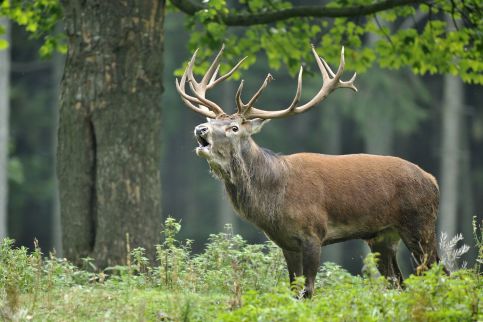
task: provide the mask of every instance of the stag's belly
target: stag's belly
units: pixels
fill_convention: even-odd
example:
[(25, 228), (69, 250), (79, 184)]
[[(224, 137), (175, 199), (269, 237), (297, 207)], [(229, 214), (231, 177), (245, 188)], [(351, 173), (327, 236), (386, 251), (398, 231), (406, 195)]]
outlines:
[(372, 227), (364, 227), (350, 226), (332, 225), (328, 224), (327, 231), (323, 243), (325, 245), (356, 239), (363, 239), (365, 240), (374, 238), (379, 232), (391, 227), (392, 226)]

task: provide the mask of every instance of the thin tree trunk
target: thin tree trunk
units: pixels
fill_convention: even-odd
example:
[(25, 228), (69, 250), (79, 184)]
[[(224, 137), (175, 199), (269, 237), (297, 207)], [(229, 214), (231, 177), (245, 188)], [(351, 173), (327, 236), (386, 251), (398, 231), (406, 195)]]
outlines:
[[(8, 188), (8, 157), (9, 127), (9, 101), (10, 97), (9, 93), (10, 89), (9, 81), (10, 77), (10, 52), (8, 48), (0, 51), (0, 241), (7, 236), (7, 218)], [(5, 30), (4, 34), (0, 35), (0, 39), (3, 39), (9, 42), (10, 28), (10, 23), (8, 19), (2, 17), (0, 20), (0, 24)]]
[[(54, 111), (54, 125), (53, 130), (57, 132), (58, 124), (58, 111), (60, 106), (59, 101), (60, 87), (65, 61), (65, 56), (58, 52), (55, 52), (52, 57), (52, 92)], [(63, 257), (62, 244), (62, 233), (60, 215), (60, 211), (59, 194), (57, 177), (54, 177), (52, 202), (53, 206), (52, 221), (52, 244), (58, 257)], [(57, 136), (53, 135), (53, 147), (54, 155), (57, 148)], [(56, 27), (56, 32), (61, 32), (63, 26), (59, 23)]]
[[(471, 160), (470, 137), (468, 133), (466, 124), (467, 122), (464, 116), (462, 117), (461, 136), (462, 136), (461, 143), (461, 158), (460, 165), (461, 169), (459, 177), (460, 192), (458, 203), (462, 213), (457, 218), (461, 218), (457, 232), (463, 233), (466, 243), (470, 243), (473, 238), (472, 223), (473, 216), (475, 216), (475, 202), (473, 193), (473, 181), (471, 165)], [(474, 258), (477, 256), (475, 247), (470, 248), (470, 258)]]
[[(327, 109), (320, 109), (321, 121), (323, 129), (323, 134), (322, 134), (324, 146), (323, 149), (323, 153), (338, 155), (342, 153), (342, 116), (341, 112), (338, 108), (338, 106), (327, 106)], [(344, 262), (345, 243), (337, 243), (324, 247), (322, 254), (322, 260), (334, 262), (340, 265)]]
[(445, 75), (443, 85), (442, 120), (442, 133), (440, 187), (441, 196), (440, 201), (440, 214), (439, 216), (440, 230), (447, 233), (451, 238), (457, 231), (458, 222), (457, 220), (458, 194), (459, 187), (458, 180), (460, 173), (460, 163), (461, 149), (460, 145), (461, 139), (461, 123), (463, 100), (463, 85), (460, 79), (450, 75)]
[(342, 114), (337, 106), (328, 106), (326, 110), (321, 109), (322, 113), (322, 121), (324, 129), (324, 141), (325, 145), (324, 148), (324, 152), (329, 154), (338, 155), (342, 153)]
[(391, 155), (393, 152), (394, 128), (394, 122), (388, 114), (374, 113), (369, 120), (370, 124), (366, 126), (367, 130), (364, 135), (365, 149), (366, 153), (381, 155)]
[(163, 27), (165, 2), (158, 0), (140, 2), (132, 0), (122, 2), (85, 0), (64, 1), (64, 23), (69, 42), (69, 46), (61, 89), (61, 106), (59, 114), (58, 155), (57, 165), (59, 182), (64, 256), (78, 263), (82, 257), (89, 256), (95, 258), (100, 268), (126, 262), (126, 234), (129, 233), (131, 248), (143, 246), (152, 259), (155, 254), (154, 246), (158, 241), (161, 228), (160, 188), (161, 106), (163, 54)]
[[(391, 155), (393, 150), (393, 143), (395, 130), (394, 121), (390, 113), (381, 113), (377, 111), (373, 111), (370, 118), (367, 118), (369, 124), (365, 125), (366, 130), (364, 132), (364, 139), (366, 150), (369, 154)], [(378, 40), (380, 36), (373, 34), (369, 34), (368, 41), (368, 46), (373, 46)], [(377, 95), (381, 95), (379, 92)]]
[[(217, 221), (218, 231), (223, 231), (226, 224), (231, 224), (235, 232), (236, 230), (236, 223), (235, 214), (232, 206), (229, 201), (223, 184), (218, 184), (218, 190), (215, 195), (217, 200), (217, 213), (218, 211)], [(233, 104), (233, 97), (235, 97), (235, 87), (234, 82), (224, 82), (222, 89), (221, 106), (226, 106), (228, 110)]]

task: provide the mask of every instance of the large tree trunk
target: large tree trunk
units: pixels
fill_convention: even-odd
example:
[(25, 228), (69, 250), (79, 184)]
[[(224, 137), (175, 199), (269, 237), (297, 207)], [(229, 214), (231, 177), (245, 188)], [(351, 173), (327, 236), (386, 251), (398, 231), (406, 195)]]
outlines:
[(458, 196), (459, 185), (458, 180), (460, 175), (461, 145), (461, 125), (463, 102), (463, 85), (461, 80), (451, 75), (445, 75), (443, 86), (442, 119), (442, 132), (440, 188), (441, 193), (440, 204), (440, 214), (439, 218), (440, 226), (440, 230), (445, 232), (451, 237), (457, 233), (457, 228), (458, 222), (457, 218)]
[[(0, 241), (7, 236), (7, 212), (8, 190), (8, 153), (9, 131), (9, 101), (10, 97), (9, 92), (10, 88), (9, 84), (10, 74), (10, 52), (8, 48), (0, 51)], [(5, 30), (4, 34), (0, 35), (0, 39), (4, 39), (9, 41), (10, 24), (8, 18), (0, 18), (0, 24)]]
[(100, 267), (126, 262), (126, 234), (129, 233), (131, 248), (141, 246), (146, 248), (149, 256), (154, 257), (154, 246), (157, 242), (161, 228), (160, 188), (161, 106), (162, 80), (164, 1), (116, 1), (73, 0), (64, 2), (65, 27), (69, 42), (69, 46), (61, 89), (61, 107), (59, 112), (58, 161), (57, 165), (59, 182), (64, 255), (75, 262), (86, 256), (94, 257)]

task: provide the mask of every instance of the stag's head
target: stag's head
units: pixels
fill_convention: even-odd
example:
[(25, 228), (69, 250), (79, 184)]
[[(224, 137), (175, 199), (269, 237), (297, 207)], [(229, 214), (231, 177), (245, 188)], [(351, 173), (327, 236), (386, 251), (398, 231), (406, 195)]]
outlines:
[[(229, 166), (231, 158), (235, 155), (240, 155), (244, 149), (250, 149), (252, 143), (250, 136), (260, 131), (264, 123), (271, 119), (280, 118), (305, 112), (322, 101), (334, 90), (338, 88), (349, 88), (357, 92), (354, 82), (356, 74), (348, 81), (340, 81), (344, 68), (344, 47), (341, 51), (340, 64), (336, 73), (334, 73), (324, 59), (319, 57), (312, 45), (312, 51), (322, 76), (323, 84), (317, 94), (305, 104), (299, 105), (302, 87), (302, 66), (299, 71), (296, 94), (291, 104), (286, 108), (273, 111), (257, 108), (254, 105), (264, 90), (273, 78), (269, 73), (261, 86), (246, 104), (241, 97), (244, 82), (242, 80), (235, 96), (237, 111), (229, 116), (218, 104), (206, 98), (206, 92), (232, 75), (242, 63), (246, 57), (239, 62), (227, 73), (218, 77), (219, 68), (224, 46), (223, 46), (201, 80), (197, 81), (194, 77), (193, 72), (197, 50), (193, 55), (185, 71), (180, 80), (176, 79), (176, 87), (184, 103), (191, 109), (207, 118), (208, 122), (197, 125), (194, 131), (199, 145), (196, 149), (197, 155), (207, 159), (210, 165), (224, 169)], [(192, 95), (186, 93), (187, 82)]]

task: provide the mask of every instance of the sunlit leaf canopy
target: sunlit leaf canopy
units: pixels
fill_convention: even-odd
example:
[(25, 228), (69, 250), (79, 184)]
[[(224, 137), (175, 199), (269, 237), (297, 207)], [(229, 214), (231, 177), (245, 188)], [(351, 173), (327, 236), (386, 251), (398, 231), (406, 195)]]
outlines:
[[(200, 47), (199, 60), (204, 62), (195, 71), (202, 73), (207, 67), (208, 57), (218, 50), (222, 42), (226, 44), (225, 61), (232, 63), (243, 56), (249, 56), (242, 67), (246, 68), (254, 63), (258, 52), (265, 53), (270, 68), (276, 69), (286, 64), (291, 74), (296, 74), (301, 63), (309, 70), (313, 66), (310, 50), (311, 42), (317, 47), (319, 53), (331, 63), (337, 65), (341, 46), (346, 48), (347, 69), (363, 72), (374, 65), (390, 69), (410, 68), (415, 74), (447, 74), (458, 75), (467, 83), (483, 84), (483, 16), (483, 3), (479, 0), (435, 0), (431, 1), (403, 0), (372, 1), (368, 0), (333, 0), (324, 5), (304, 6), (281, 0), (242, 0), (238, 1), (210, 0), (199, 2), (184, 0), (171, 0), (174, 7), (188, 14), (187, 27), (192, 31), (189, 42), (190, 50)], [(378, 40), (368, 42), (371, 33)]]
[[(257, 53), (262, 52), (267, 57), (270, 68), (276, 69), (286, 65), (291, 74), (296, 74), (301, 63), (308, 72), (313, 67), (309, 44), (314, 44), (322, 56), (331, 63), (337, 65), (341, 46), (346, 48), (347, 68), (361, 73), (374, 65), (390, 69), (410, 68), (415, 74), (450, 74), (459, 76), (467, 83), (483, 84), (483, 5), (481, 0), (333, 0), (324, 5), (307, 6), (302, 2), (292, 2), (281, 0), (241, 0), (237, 1), (217, 0), (172, 0), (168, 2), (170, 10), (179, 10), (187, 14), (187, 27), (191, 32), (189, 42), (190, 51), (200, 47), (199, 60), (195, 72), (201, 73), (207, 68), (209, 57), (225, 43), (225, 62), (232, 64), (244, 56), (249, 56), (241, 68), (247, 68), (255, 62)], [(63, 35), (55, 32), (55, 25), (62, 15), (59, 0), (5, 0), (0, 6), (0, 16), (6, 16), (24, 27), (35, 37), (45, 39), (40, 54), (47, 57), (54, 49), (64, 53), (67, 49)], [(377, 41), (367, 41), (370, 34), (377, 36)], [(228, 65), (222, 65), (222, 71), (228, 69)], [(5, 48), (6, 44), (2, 42), (0, 47)]]
[[(3, 0), (0, 5), (0, 16), (6, 16), (19, 25), (24, 26), (25, 30), (31, 34), (33, 38), (43, 38), (43, 44), (40, 49), (40, 55), (43, 57), (49, 57), (55, 50), (66, 54), (67, 47), (64, 34), (55, 30), (57, 23), (62, 18), (62, 12), (60, 4), (58, 0), (32, 0), (28, 1), (22, 0)], [(0, 41), (0, 49), (2, 49), (2, 44)], [(0, 33), (5, 32), (0, 29)]]

